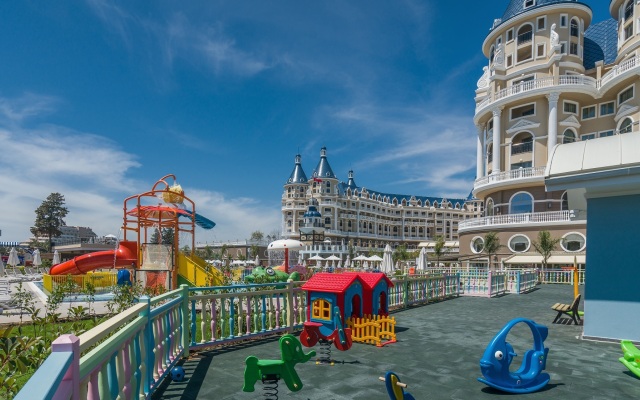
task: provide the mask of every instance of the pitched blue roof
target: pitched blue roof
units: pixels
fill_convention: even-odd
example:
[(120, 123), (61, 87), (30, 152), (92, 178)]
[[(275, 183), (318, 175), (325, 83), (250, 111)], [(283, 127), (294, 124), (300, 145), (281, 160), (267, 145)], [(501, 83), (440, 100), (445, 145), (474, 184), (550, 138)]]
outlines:
[(353, 189), (357, 188), (357, 186), (355, 182), (353, 177), (354, 175), (353, 170), (350, 170), (348, 173), (348, 181), (346, 184), (347, 187)]
[(321, 152), (321, 157), (319, 163), (314, 171), (312, 176), (315, 178), (330, 178), (337, 179), (331, 168), (327, 160), (326, 155), (326, 147), (322, 147)]
[(301, 156), (298, 154), (295, 159), (295, 164), (294, 169), (291, 174), (288, 180), (287, 179), (287, 184), (302, 183), (308, 183), (308, 180), (302, 168), (301, 163)]
[[(457, 206), (462, 209), (466, 201), (465, 199), (436, 197), (428, 196), (421, 196), (397, 194), (391, 194), (379, 192), (374, 190), (366, 189), (368, 193), (375, 197), (379, 196), (388, 198), (391, 203), (395, 197), (400, 205), (404, 199), (408, 202), (412, 199), (419, 201), (424, 205), (428, 201), (432, 206), (436, 200), (439, 205), (445, 202), (450, 202), (454, 208)], [(352, 191), (356, 189), (361, 190), (364, 188), (350, 186), (346, 183), (340, 181), (338, 188), (340, 195), (344, 195), (349, 187)]]
[(510, 19), (520, 14), (534, 9), (543, 7), (552, 4), (564, 3), (581, 4), (590, 7), (585, 3), (580, 1), (572, 0), (534, 0), (534, 5), (529, 7), (525, 8), (525, 0), (511, 0), (511, 1), (504, 13), (499, 23), (496, 23), (492, 29)]
[(612, 18), (592, 25), (585, 31), (584, 48), (584, 59), (583, 63), (586, 70), (594, 68), (597, 61), (604, 61), (605, 65), (613, 63), (617, 56), (617, 23), (615, 19)]

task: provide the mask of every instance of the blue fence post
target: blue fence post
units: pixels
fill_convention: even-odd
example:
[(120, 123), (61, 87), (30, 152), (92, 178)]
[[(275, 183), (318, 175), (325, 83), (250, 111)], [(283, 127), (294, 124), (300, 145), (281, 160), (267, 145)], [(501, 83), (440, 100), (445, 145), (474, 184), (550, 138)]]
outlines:
[(79, 376), (80, 368), (79, 364), (80, 358), (80, 343), (79, 338), (71, 334), (63, 335), (52, 342), (51, 347), (52, 353), (57, 352), (73, 352), (73, 359), (72, 363), (62, 381), (71, 381), (72, 389), (72, 393), (71, 400), (79, 400), (80, 388), (80, 380)]

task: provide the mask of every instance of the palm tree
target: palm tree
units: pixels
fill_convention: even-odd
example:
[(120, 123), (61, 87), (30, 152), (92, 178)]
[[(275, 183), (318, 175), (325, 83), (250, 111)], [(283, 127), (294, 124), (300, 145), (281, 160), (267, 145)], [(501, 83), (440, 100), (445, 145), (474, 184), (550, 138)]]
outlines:
[(552, 238), (549, 231), (543, 230), (545, 231), (539, 231), (538, 235), (538, 239), (532, 242), (532, 245), (536, 251), (542, 256), (542, 269), (545, 270), (547, 266), (548, 260), (557, 246), (561, 240), (561, 238)]
[(436, 267), (440, 268), (440, 259), (444, 256), (449, 253), (450, 249), (445, 247), (445, 243), (446, 243), (444, 236), (438, 234), (435, 238), (434, 255), (436, 258)]
[(499, 235), (495, 232), (488, 232), (484, 237), (483, 253), (487, 254), (489, 257), (489, 266), (491, 269), (491, 261), (493, 257), (497, 252), (500, 248), (504, 247), (500, 242)]

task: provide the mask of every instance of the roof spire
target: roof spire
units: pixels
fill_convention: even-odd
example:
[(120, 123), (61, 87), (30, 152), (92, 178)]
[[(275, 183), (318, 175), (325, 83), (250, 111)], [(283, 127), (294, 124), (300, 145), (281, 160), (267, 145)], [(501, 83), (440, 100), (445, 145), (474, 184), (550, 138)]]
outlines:
[(287, 179), (287, 184), (307, 184), (308, 180), (304, 171), (301, 164), (301, 155), (297, 154), (295, 158), (295, 165), (293, 170), (288, 180)]
[(326, 147), (322, 146), (320, 154), (321, 157), (319, 162), (313, 173), (313, 177), (316, 178), (326, 179), (328, 178), (337, 179), (330, 166), (327, 160), (326, 155)]

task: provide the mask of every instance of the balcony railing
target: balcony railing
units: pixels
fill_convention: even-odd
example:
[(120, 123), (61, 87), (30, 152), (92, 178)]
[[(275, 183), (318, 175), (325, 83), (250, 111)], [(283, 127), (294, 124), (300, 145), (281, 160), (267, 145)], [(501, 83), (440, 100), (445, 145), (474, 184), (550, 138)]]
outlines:
[(540, 177), (544, 176), (545, 167), (534, 167), (532, 168), (521, 168), (490, 175), (480, 178), (475, 181), (474, 186), (476, 188), (484, 185), (501, 182), (518, 179)]
[(474, 228), (480, 228), (498, 225), (525, 224), (547, 223), (554, 222), (566, 222), (571, 221), (569, 211), (565, 210), (566, 211), (559, 211), (535, 213), (509, 214), (505, 215), (492, 216), (461, 221), (459, 224), (459, 231)]
[(533, 33), (534, 32), (530, 31), (518, 35), (517, 40), (518, 45), (520, 45), (531, 42), (532, 41)]
[(601, 87), (611, 80), (624, 73), (632, 69), (633, 69), (639, 65), (640, 58), (639, 56), (635, 56), (626, 60), (615, 66), (612, 70), (608, 72), (601, 78), (599, 87)]
[(533, 142), (524, 142), (522, 143), (512, 144), (511, 149), (511, 154), (513, 155), (532, 152), (533, 146)]

